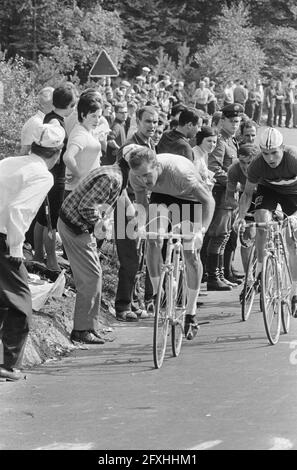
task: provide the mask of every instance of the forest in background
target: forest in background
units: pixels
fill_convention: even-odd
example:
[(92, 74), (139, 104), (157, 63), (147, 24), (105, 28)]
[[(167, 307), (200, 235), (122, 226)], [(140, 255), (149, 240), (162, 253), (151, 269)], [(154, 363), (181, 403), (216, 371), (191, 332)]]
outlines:
[(144, 65), (151, 67), (157, 75), (167, 70), (174, 78), (184, 80), (186, 88), (204, 76), (209, 76), (220, 88), (228, 79), (243, 78), (249, 83), (260, 76), (265, 83), (271, 77), (284, 80), (297, 77), (297, 0), (248, 0), (232, 1), (210, 0), (98, 0), (0, 0), (0, 80), (4, 87), (4, 100), (0, 107), (0, 156), (13, 150), (21, 128), (25, 120), (34, 113), (37, 90), (46, 85), (56, 86), (62, 81), (71, 80), (80, 88), (92, 85), (88, 75), (93, 62), (104, 47), (120, 71), (120, 77), (132, 80), (139, 73)]

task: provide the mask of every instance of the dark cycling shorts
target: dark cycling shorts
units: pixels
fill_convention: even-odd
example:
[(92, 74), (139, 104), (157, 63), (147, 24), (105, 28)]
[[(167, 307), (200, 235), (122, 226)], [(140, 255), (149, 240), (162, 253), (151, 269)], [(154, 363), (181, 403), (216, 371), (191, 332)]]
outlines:
[(271, 211), (276, 210), (277, 204), (280, 204), (282, 210), (288, 217), (297, 211), (297, 194), (281, 194), (275, 191), (271, 188), (266, 187), (262, 185), (258, 185), (256, 196), (255, 205), (255, 210), (264, 209)]
[[(158, 193), (151, 193), (150, 200), (150, 206), (153, 204), (159, 205), (163, 204), (168, 208), (172, 209), (171, 219), (173, 224), (179, 223), (183, 221), (188, 221), (198, 223), (202, 223), (202, 206), (200, 202), (196, 202), (187, 200), (180, 199), (170, 195)], [(175, 211), (174, 209), (178, 209)]]

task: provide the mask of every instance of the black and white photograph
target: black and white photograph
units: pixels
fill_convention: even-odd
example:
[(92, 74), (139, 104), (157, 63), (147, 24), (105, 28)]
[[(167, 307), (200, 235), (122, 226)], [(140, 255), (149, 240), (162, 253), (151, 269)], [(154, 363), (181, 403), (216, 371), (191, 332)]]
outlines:
[[(70, 464), (98, 468), (102, 465), (134, 468), (144, 465), (208, 466), (216, 464), (233, 465), (232, 455), (201, 451), (245, 451), (246, 464), (253, 464), (256, 456), (249, 451), (297, 450), (297, 190), (297, 0), (0, 0), (0, 459), (23, 465), (22, 453), (5, 451), (30, 451), (30, 460), (58, 464), (55, 451), (77, 451), (66, 454)], [(267, 463), (276, 463), (275, 454), (266, 453)]]

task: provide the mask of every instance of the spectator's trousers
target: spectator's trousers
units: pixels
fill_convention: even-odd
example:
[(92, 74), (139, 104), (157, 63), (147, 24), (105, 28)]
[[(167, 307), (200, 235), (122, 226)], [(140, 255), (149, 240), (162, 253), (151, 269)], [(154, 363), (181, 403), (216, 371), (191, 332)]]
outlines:
[(9, 250), (5, 234), (0, 234), (0, 335), (3, 345), (3, 366), (8, 369), (21, 367), (26, 342), (29, 332), (29, 326), (32, 314), (32, 302), (27, 277), (27, 271), (23, 263), (18, 267), (10, 261)]
[(60, 236), (68, 258), (73, 275), (76, 291), (76, 297), (74, 315), (74, 322), (73, 329), (81, 331), (88, 330), (97, 330), (100, 313), (102, 283), (102, 273), (101, 266), (97, 250), (97, 245), (95, 237), (88, 232), (77, 234), (60, 218), (58, 220), (58, 231)]

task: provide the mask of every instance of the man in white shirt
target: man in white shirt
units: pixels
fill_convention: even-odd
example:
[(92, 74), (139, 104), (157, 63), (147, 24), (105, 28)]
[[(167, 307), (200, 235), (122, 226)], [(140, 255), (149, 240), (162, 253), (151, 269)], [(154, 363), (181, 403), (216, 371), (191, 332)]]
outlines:
[(199, 88), (197, 88), (194, 94), (195, 106), (198, 109), (200, 109), (206, 113), (207, 111), (207, 105), (211, 97), (211, 93), (209, 89), (207, 88), (205, 83), (202, 79), (199, 83)]
[(29, 118), (25, 123), (22, 128), (21, 133), (21, 146), (20, 155), (27, 155), (31, 149), (31, 145), (33, 141), (33, 137), (36, 129), (36, 127), (40, 127), (46, 114), (52, 111), (53, 107), (53, 103), (52, 102), (53, 98), (53, 94), (54, 88), (50, 87), (46, 87), (41, 89), (38, 95), (38, 109), (35, 115)]
[(29, 331), (29, 324), (32, 311), (31, 296), (27, 280), (27, 272), (23, 262), (23, 244), (26, 232), (48, 192), (53, 185), (53, 176), (49, 171), (56, 163), (59, 158), (65, 136), (65, 132), (62, 127), (51, 124), (41, 124), (35, 131), (30, 154), (18, 158), (12, 157), (0, 161), (0, 299), (0, 338), (3, 344), (3, 362), (0, 366), (0, 378), (9, 381), (15, 381), (22, 377), (19, 368), (21, 364), (26, 341)]

